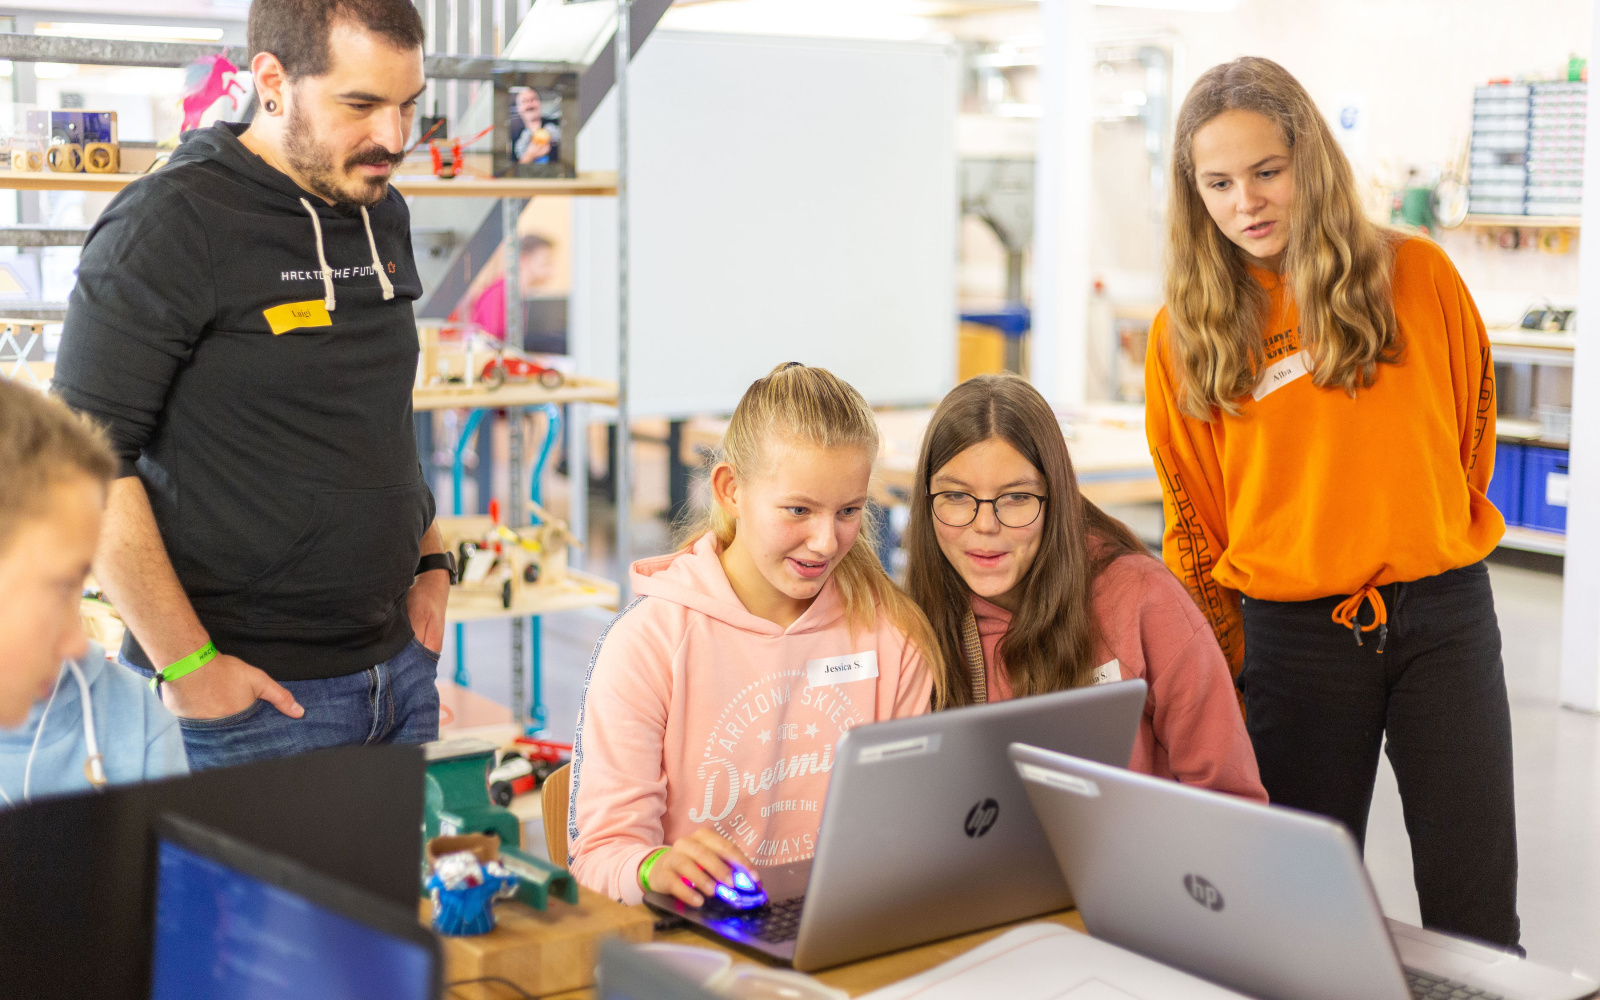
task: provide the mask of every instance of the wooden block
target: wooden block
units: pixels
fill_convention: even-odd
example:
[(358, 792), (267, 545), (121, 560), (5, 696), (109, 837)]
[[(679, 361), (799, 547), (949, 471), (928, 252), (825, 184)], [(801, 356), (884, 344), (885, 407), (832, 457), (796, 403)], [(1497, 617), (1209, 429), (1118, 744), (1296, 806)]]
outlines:
[[(536, 997), (593, 986), (600, 939), (614, 936), (636, 944), (651, 940), (654, 918), (644, 907), (629, 907), (580, 887), (577, 905), (552, 899), (549, 910), (540, 912), (512, 900), (496, 904), (497, 928), (478, 937), (442, 937), (446, 984), (488, 977), (503, 977)], [(488, 983), (453, 987), (446, 995), (463, 1000), (503, 1000), (506, 987)], [(419, 912), (425, 925), (431, 920), (431, 902), (423, 899)]]

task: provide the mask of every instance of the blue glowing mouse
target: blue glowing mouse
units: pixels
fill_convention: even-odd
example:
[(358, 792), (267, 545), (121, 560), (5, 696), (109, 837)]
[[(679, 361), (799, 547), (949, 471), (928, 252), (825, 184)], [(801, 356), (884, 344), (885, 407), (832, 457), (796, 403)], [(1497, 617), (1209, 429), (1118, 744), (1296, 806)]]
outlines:
[(715, 898), (725, 906), (737, 910), (752, 910), (767, 905), (769, 901), (765, 892), (746, 872), (738, 868), (734, 868), (730, 884), (719, 882), (714, 891)]

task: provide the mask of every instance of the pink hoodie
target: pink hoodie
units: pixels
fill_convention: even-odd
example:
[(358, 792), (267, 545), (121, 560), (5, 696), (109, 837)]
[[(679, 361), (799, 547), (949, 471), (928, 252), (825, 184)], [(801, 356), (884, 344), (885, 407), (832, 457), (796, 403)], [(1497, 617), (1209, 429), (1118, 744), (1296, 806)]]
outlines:
[(686, 551), (635, 563), (631, 579), (639, 598), (612, 622), (596, 646), (574, 749), (569, 820), (569, 867), (581, 884), (625, 903), (639, 903), (638, 867), (649, 852), (707, 825), (740, 846), (758, 867), (804, 860), (813, 853), (836, 740), (855, 725), (925, 713), (933, 683), (919, 654), (886, 619), (852, 636), (835, 581), (830, 580), (808, 610), (787, 629), (749, 613), (731, 588), (709, 532)]
[[(1093, 583), (1093, 603), (1101, 635), (1096, 661), (1104, 665), (1096, 683), (1141, 678), (1150, 686), (1130, 764), (1130, 769), (1266, 802), (1267, 798), (1227, 666), (1211, 628), (1184, 587), (1160, 561), (1148, 556), (1129, 554), (1113, 560)], [(997, 650), (1013, 618), (1009, 612), (974, 594), (972, 604), (985, 657), (988, 696), (991, 701), (1009, 700), (1012, 692)]]

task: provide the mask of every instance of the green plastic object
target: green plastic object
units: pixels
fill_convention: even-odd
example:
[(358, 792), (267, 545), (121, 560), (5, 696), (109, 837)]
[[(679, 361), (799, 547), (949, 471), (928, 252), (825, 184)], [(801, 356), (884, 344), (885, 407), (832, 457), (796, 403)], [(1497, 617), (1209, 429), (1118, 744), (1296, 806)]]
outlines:
[(490, 801), (487, 775), (493, 767), (497, 746), (486, 741), (474, 739), (459, 739), (428, 744), (425, 749), (426, 761), (424, 815), (424, 841), (443, 835), (476, 834), (496, 834), (503, 844), (520, 844), (520, 823), (515, 815)]
[(497, 746), (484, 740), (459, 739), (428, 744), (425, 749), (424, 846), (435, 837), (468, 834), (492, 834), (499, 837), (501, 861), (521, 880), (514, 898), (537, 910), (546, 910), (551, 897), (575, 904), (578, 900), (578, 885), (569, 872), (520, 850), (521, 824), (515, 815), (489, 798), (488, 775), (494, 764)]
[(1438, 224), (1433, 212), (1433, 188), (1414, 186), (1405, 189), (1400, 196), (1391, 217), (1391, 221), (1402, 221), (1432, 234), (1437, 230)]
[(500, 850), (501, 861), (511, 873), (518, 876), (520, 882), (514, 898), (537, 910), (547, 910), (549, 898), (558, 898), (570, 904), (578, 903), (578, 884), (569, 872), (519, 849), (502, 843)]

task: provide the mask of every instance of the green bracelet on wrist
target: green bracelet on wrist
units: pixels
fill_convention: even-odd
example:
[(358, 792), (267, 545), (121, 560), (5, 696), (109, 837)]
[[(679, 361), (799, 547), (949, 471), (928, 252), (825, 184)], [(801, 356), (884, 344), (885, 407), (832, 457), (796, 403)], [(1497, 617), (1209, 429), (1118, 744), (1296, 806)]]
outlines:
[(639, 870), (639, 881), (642, 888), (648, 892), (654, 892), (649, 880), (650, 874), (655, 864), (671, 848), (664, 846), (653, 850), (641, 864)]
[(149, 682), (152, 691), (159, 693), (159, 687), (161, 683), (173, 681), (191, 673), (208, 663), (218, 655), (218, 651), (213, 642), (208, 641), (203, 647), (172, 664), (156, 672)]

